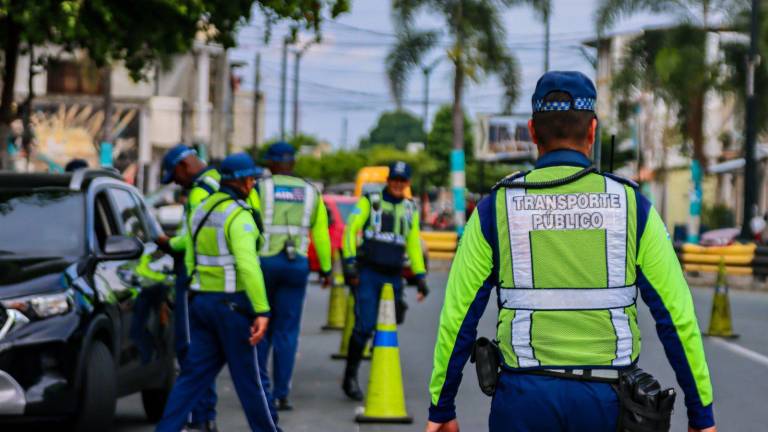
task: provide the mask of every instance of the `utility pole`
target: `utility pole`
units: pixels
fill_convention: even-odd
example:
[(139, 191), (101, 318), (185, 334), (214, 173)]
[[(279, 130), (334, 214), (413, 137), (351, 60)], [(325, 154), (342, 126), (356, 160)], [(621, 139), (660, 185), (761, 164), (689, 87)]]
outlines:
[(261, 57), (260, 53), (257, 53), (255, 58), (254, 87), (253, 114), (252, 137), (254, 153), (253, 157), (257, 157), (259, 142), (259, 131), (260, 125), (259, 121), (261, 97), (260, 90), (261, 72), (260, 74)]
[(281, 78), (280, 112), (280, 136), (281, 140), (285, 140), (285, 119), (286, 109), (287, 63), (287, 59), (289, 38), (287, 35), (283, 40), (282, 55)]
[(309, 48), (314, 42), (310, 41), (300, 49), (295, 52), (294, 65), (293, 90), (293, 111), (292, 136), (296, 137), (299, 132), (299, 85), (300, 63), (303, 56)]
[(342, 120), (342, 124), (341, 145), (341, 149), (343, 150), (347, 150), (347, 146), (348, 124), (348, 118), (345, 114)]
[(544, 12), (545, 30), (545, 47), (544, 70), (545, 73), (549, 71), (550, 67), (550, 6), (549, 4)]
[(423, 112), (423, 126), (424, 130), (428, 135), (429, 129), (428, 125), (429, 123), (429, 86), (431, 74), (433, 71), (442, 60), (442, 57), (439, 57), (430, 64), (426, 66), (421, 66), (422, 71), (424, 76), (424, 89)]
[(744, 156), (745, 160), (744, 181), (744, 196), (741, 232), (740, 236), (742, 240), (749, 240), (753, 238), (749, 222), (754, 215), (754, 208), (756, 204), (756, 195), (757, 177), (755, 156), (756, 134), (756, 118), (755, 75), (755, 70), (760, 61), (758, 50), (758, 44), (760, 37), (760, 0), (752, 0), (750, 40), (750, 48), (747, 63), (746, 94), (746, 117), (745, 150)]

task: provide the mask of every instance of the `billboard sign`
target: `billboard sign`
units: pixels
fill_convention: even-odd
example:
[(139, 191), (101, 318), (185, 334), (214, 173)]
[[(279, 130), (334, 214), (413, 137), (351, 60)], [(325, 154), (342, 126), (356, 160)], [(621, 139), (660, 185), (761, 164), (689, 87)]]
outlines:
[(536, 146), (531, 140), (527, 127), (528, 115), (513, 115), (507, 116), (487, 114), (478, 114), (475, 127), (476, 131), (475, 158), (482, 161), (500, 161), (519, 162), (536, 160), (537, 155)]

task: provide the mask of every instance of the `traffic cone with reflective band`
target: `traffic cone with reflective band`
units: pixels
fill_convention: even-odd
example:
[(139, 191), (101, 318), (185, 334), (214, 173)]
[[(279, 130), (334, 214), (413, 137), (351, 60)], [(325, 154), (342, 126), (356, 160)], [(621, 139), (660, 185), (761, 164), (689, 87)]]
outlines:
[(360, 423), (412, 423), (413, 419), (407, 412), (405, 401), (399, 352), (395, 308), (394, 290), (392, 284), (385, 284), (382, 289), (379, 307), (376, 332), (374, 338), (374, 352), (363, 413), (356, 417), (356, 421)]
[[(349, 340), (353, 330), (355, 321), (354, 310), (354, 297), (350, 292), (345, 299), (347, 312), (344, 326), (341, 338), (340, 347), (338, 352), (331, 355), (332, 359), (342, 360), (347, 358)], [(363, 359), (368, 361), (371, 357), (371, 342), (369, 341), (363, 353)]]
[(324, 330), (343, 330), (345, 325), (346, 304), (347, 300), (346, 289), (344, 285), (344, 280), (343, 276), (339, 270), (340, 264), (337, 251), (334, 255), (333, 284), (330, 289), (327, 318), (327, 323), (321, 328)]
[(715, 290), (713, 297), (711, 316), (709, 327), (706, 336), (712, 336), (730, 338), (735, 338), (739, 336), (733, 333), (730, 306), (728, 294), (728, 287), (724, 259), (721, 258), (719, 266)]

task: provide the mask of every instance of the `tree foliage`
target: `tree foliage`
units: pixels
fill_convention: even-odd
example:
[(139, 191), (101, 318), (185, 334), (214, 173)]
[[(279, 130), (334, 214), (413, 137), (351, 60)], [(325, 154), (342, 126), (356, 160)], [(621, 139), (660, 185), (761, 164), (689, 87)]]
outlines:
[(704, 97), (707, 91), (714, 88), (716, 81), (716, 69), (706, 63), (706, 32), (699, 27), (684, 24), (673, 28), (657, 30), (647, 30), (630, 42), (612, 84), (613, 90), (625, 100), (629, 100), (635, 91), (640, 90), (645, 91), (662, 100), (675, 114), (678, 119), (679, 131), (685, 144), (690, 142), (691, 146), (682, 149), (706, 166), (703, 129)]
[(268, 24), (282, 18), (292, 20), (295, 26), (319, 30), (324, 14), (334, 17), (348, 9), (350, 0), (98, 0), (36, 0), (32, 1), (0, 0), (0, 46), (3, 52), (2, 94), (0, 101), (0, 130), (6, 129), (13, 116), (13, 91), (15, 87), (15, 71), (21, 49), (29, 46), (53, 44), (67, 51), (82, 48), (99, 67), (121, 60), (134, 79), (141, 79), (149, 65), (179, 53), (188, 52), (199, 35), (228, 47), (234, 47), (237, 29), (247, 22), (255, 5), (266, 16)]
[(371, 131), (368, 137), (362, 139), (360, 143), (360, 149), (369, 149), (375, 146), (388, 145), (400, 150), (405, 150), (408, 143), (413, 142), (424, 142), (425, 138), (425, 134), (422, 127), (422, 122), (420, 118), (406, 111), (401, 110), (397, 110), (392, 112), (386, 112), (380, 115), (376, 125)]

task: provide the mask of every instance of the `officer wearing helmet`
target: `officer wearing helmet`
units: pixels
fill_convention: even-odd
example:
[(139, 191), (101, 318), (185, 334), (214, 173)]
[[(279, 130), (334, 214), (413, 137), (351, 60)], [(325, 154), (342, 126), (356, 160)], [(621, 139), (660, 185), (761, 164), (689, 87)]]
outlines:
[[(391, 283), (395, 291), (396, 303), (402, 305), (402, 273), (406, 255), (410, 261), (412, 270), (418, 281), (418, 299), (420, 303), (428, 293), (426, 282), (426, 272), (421, 244), (418, 207), (404, 195), (410, 185), (411, 167), (401, 160), (390, 164), (386, 187), (380, 192), (366, 194), (359, 200), (346, 225), (343, 238), (343, 250), (345, 279), (355, 295), (355, 325), (349, 340), (347, 361), (342, 387), (345, 394), (353, 400), (362, 400), (363, 396), (357, 376), (365, 345), (375, 329), (381, 290), (385, 283)], [(359, 234), (362, 239), (358, 246)]]
[(226, 157), (220, 167), (221, 187), (196, 208), (192, 216), (186, 236), (185, 261), (191, 276), (189, 314), (191, 340), (186, 362), (169, 397), (162, 419), (156, 429), (161, 432), (177, 432), (183, 427), (189, 414), (215, 380), (222, 367), (227, 363), (250, 428), (255, 431), (277, 431), (260, 380), (255, 345), (262, 340), (267, 331), (270, 311), (257, 251), (257, 240), (260, 234), (251, 208), (246, 201), (262, 171), (246, 153), (240, 153)]
[[(265, 157), (271, 175), (260, 180), (258, 188), (261, 202), (264, 227), (264, 241), (260, 254), (270, 304), (272, 308), (272, 320), (269, 331), (259, 347), (259, 359), (264, 387), (272, 394), (278, 410), (292, 410), (289, 399), (292, 375), (296, 357), (302, 312), (310, 268), (307, 253), (311, 237), (318, 257), (324, 287), (330, 284), (331, 250), (327, 211), (320, 192), (309, 182), (293, 173), (295, 162), (295, 150), (289, 143), (277, 142), (268, 147)], [(273, 354), (271, 387), (267, 366), (270, 350)]]

